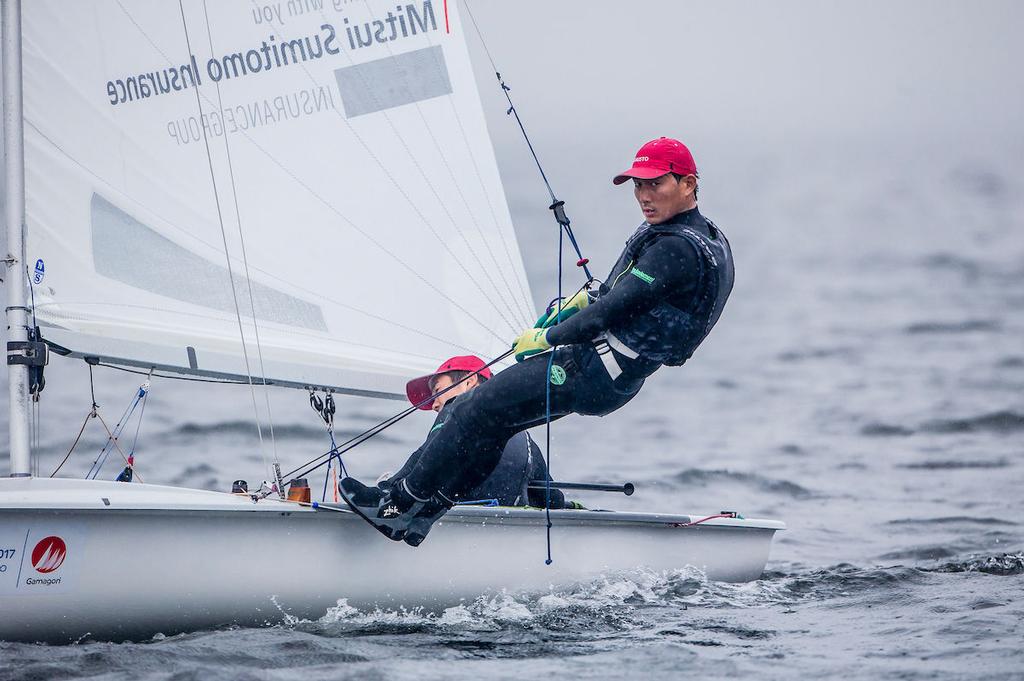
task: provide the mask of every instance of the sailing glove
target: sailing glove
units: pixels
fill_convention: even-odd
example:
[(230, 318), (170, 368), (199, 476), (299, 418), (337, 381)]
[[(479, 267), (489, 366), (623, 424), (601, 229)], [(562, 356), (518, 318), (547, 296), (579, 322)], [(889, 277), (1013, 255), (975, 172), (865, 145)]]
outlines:
[(550, 350), (551, 346), (546, 339), (547, 329), (543, 328), (531, 328), (523, 332), (512, 344), (512, 348), (515, 352), (516, 361), (520, 362), (530, 356)]
[(535, 324), (535, 328), (547, 328), (553, 325), (558, 321), (564, 321), (576, 313), (587, 307), (591, 301), (591, 297), (589, 291), (585, 288), (583, 288), (561, 306), (560, 314), (557, 304), (548, 309), (540, 316)]

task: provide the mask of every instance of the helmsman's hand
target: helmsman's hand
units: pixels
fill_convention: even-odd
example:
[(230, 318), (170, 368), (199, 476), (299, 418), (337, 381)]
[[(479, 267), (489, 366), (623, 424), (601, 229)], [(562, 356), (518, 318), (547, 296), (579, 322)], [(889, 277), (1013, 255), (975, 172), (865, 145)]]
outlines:
[(512, 348), (515, 352), (516, 361), (520, 362), (530, 356), (550, 350), (551, 346), (546, 339), (547, 329), (543, 328), (531, 328), (523, 332), (512, 344)]

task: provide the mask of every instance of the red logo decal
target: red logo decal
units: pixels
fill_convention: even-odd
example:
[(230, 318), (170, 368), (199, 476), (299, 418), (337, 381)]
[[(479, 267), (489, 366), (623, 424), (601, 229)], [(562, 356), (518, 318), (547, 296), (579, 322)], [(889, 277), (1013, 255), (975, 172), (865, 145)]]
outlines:
[(58, 569), (64, 561), (67, 553), (66, 543), (58, 536), (48, 536), (37, 543), (32, 552), (31, 559), (34, 568), (41, 573), (49, 573)]

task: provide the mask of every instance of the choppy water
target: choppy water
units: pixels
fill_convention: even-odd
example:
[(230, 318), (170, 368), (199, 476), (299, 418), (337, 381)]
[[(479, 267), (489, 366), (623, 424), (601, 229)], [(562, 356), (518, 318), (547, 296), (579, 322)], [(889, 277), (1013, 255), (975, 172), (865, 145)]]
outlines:
[[(772, 175), (734, 170), (748, 163), (724, 164), (707, 178), (703, 208), (728, 232), (737, 255), (737, 287), (721, 323), (690, 365), (658, 373), (633, 403), (604, 420), (568, 419), (555, 427), (554, 474), (561, 478), (634, 481), (640, 491), (632, 498), (583, 497), (622, 509), (694, 512), (737, 508), (749, 516), (782, 518), (790, 528), (778, 536), (763, 579), (744, 585), (711, 584), (689, 567), (670, 574), (621, 573), (552, 593), (505, 593), (442, 612), (358, 612), (343, 603), (318, 621), (291, 621), (261, 628), (209, 631), (132, 643), (83, 642), (66, 648), (0, 643), (0, 679), (103, 678), (384, 678), (677, 677), (1020, 678), (1024, 673), (1021, 622), (1024, 614), (1024, 180), (1008, 152), (978, 159), (891, 158), (879, 166), (779, 158)], [(250, 396), (241, 390), (156, 381), (141, 437), (139, 469), (145, 480), (225, 490), (235, 477), (259, 478), (261, 459), (247, 414)], [(89, 406), (86, 368), (56, 364), (42, 411), (42, 469), (48, 473), (66, 450)], [(278, 453), (288, 465), (324, 449), (325, 438), (301, 393), (274, 396)], [(359, 475), (374, 475), (397, 464), (426, 426), (423, 419), (394, 428), (372, 449), (351, 455), (349, 464)], [(98, 371), (97, 398), (113, 421), (130, 399), (135, 377)], [(602, 270), (632, 225), (604, 225), (578, 232)], [(550, 238), (523, 239), (538, 299), (551, 289)], [(395, 405), (339, 401), (340, 428), (357, 432), (390, 412)], [(65, 472), (82, 474), (102, 440), (96, 430), (86, 430), (82, 454), (71, 460)], [(572, 561), (555, 544), (555, 559)]]

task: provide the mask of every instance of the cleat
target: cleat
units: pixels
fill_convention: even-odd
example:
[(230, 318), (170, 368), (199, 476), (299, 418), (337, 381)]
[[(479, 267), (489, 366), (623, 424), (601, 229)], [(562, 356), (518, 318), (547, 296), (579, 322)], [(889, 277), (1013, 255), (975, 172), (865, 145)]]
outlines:
[(396, 485), (385, 491), (377, 487), (367, 486), (353, 478), (344, 478), (339, 484), (339, 492), (350, 509), (385, 536), (394, 541), (402, 541), (417, 513), (422, 510), (425, 504), (411, 496), (402, 485)]

